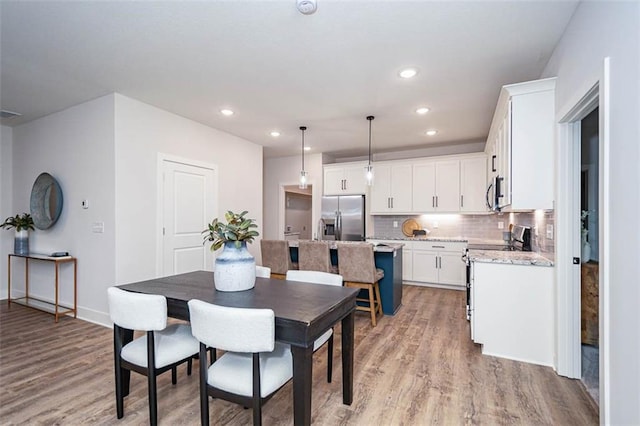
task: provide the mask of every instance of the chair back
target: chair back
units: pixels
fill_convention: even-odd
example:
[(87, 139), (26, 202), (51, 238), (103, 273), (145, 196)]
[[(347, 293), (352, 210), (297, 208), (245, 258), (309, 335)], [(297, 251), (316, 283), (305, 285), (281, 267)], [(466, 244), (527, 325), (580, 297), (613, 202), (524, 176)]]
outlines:
[(270, 278), (271, 274), (271, 269), (268, 267), (256, 265), (256, 277), (266, 278)]
[(330, 248), (328, 242), (320, 241), (299, 241), (298, 254), (298, 264), (300, 270), (312, 271), (331, 272)]
[(340, 274), (343, 276), (344, 281), (370, 283), (376, 282), (376, 271), (374, 258), (373, 245), (369, 243), (338, 243), (338, 265)]
[(273, 351), (275, 346), (275, 318), (274, 311), (270, 309), (252, 309), (228, 307), (210, 304), (200, 300), (194, 299), (188, 302), (191, 327), (193, 336), (199, 341), (210, 347), (227, 351), (251, 353)]
[(125, 329), (147, 331), (157, 331), (165, 329), (167, 325), (167, 302), (165, 297), (160, 295), (141, 294), (127, 291), (114, 287), (107, 288), (110, 317), (113, 323)]
[(289, 268), (290, 270), (292, 265), (288, 241), (284, 240), (265, 240), (263, 239), (260, 241), (261, 247), (262, 265), (270, 268), (272, 273), (284, 275)]
[(341, 275), (318, 271), (296, 270), (289, 270), (286, 275), (286, 280), (318, 284), (332, 285), (337, 286), (342, 286), (343, 282), (343, 278)]

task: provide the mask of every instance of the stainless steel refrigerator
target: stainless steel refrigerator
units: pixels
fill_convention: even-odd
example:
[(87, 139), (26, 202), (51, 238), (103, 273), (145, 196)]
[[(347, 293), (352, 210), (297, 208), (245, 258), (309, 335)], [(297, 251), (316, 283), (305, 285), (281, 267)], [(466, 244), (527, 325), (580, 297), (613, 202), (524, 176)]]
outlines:
[(351, 196), (326, 196), (322, 198), (322, 212), (319, 227), (318, 235), (320, 240), (364, 241), (366, 237), (365, 226), (365, 195), (353, 195)]

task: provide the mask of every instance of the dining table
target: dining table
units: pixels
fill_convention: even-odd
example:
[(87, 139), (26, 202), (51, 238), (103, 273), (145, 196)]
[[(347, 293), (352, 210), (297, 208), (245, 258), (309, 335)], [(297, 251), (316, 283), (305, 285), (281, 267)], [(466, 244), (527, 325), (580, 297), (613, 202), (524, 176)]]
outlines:
[[(353, 398), (354, 330), (357, 289), (306, 283), (270, 278), (256, 278), (255, 286), (249, 290), (234, 292), (224, 292), (216, 290), (214, 284), (214, 273), (209, 271), (196, 271), (117, 286), (124, 290), (140, 293), (161, 295), (167, 298), (168, 317), (189, 321), (188, 300), (195, 299), (222, 306), (246, 308), (264, 308), (273, 309), (275, 316), (275, 336), (276, 340), (290, 345), (293, 359), (293, 408), (295, 425), (311, 425), (312, 378), (312, 360), (314, 340), (341, 321), (342, 382), (343, 404), (351, 405)], [(127, 377), (124, 387), (129, 388)]]

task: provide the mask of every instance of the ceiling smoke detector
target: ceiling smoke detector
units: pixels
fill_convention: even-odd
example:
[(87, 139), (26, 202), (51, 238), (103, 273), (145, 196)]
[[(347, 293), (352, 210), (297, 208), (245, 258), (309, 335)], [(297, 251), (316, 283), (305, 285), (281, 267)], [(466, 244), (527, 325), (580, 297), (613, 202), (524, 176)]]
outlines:
[(317, 5), (316, 0), (297, 0), (297, 8), (301, 14), (309, 15), (315, 13), (317, 9)]

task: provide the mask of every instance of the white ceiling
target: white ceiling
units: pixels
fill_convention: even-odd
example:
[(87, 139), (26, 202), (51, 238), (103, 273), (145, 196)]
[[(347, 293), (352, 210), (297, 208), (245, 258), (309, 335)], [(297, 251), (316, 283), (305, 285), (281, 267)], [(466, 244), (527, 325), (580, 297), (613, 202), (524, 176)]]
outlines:
[[(30, 2), (1, 0), (0, 5), (0, 109), (23, 113), (23, 117), (3, 120), (2, 124), (15, 126), (114, 91), (262, 145), (267, 157), (299, 154), (301, 124), (308, 127), (304, 141), (316, 152), (325, 152), (337, 157), (352, 157), (367, 154), (368, 115), (373, 115), (373, 152), (385, 152), (486, 139), (501, 85), (539, 78), (576, 7), (578, 1), (318, 1), (318, 12), (304, 16), (296, 10), (296, 1), (139, 1)], [(398, 78), (398, 71), (407, 66), (417, 67), (420, 73), (410, 81)], [(423, 104), (432, 110), (422, 117), (413, 111)], [(218, 111), (225, 107), (236, 111), (232, 117), (223, 117)], [(438, 135), (428, 138), (423, 132), (434, 127)], [(268, 135), (275, 128), (283, 134), (277, 140)]]

